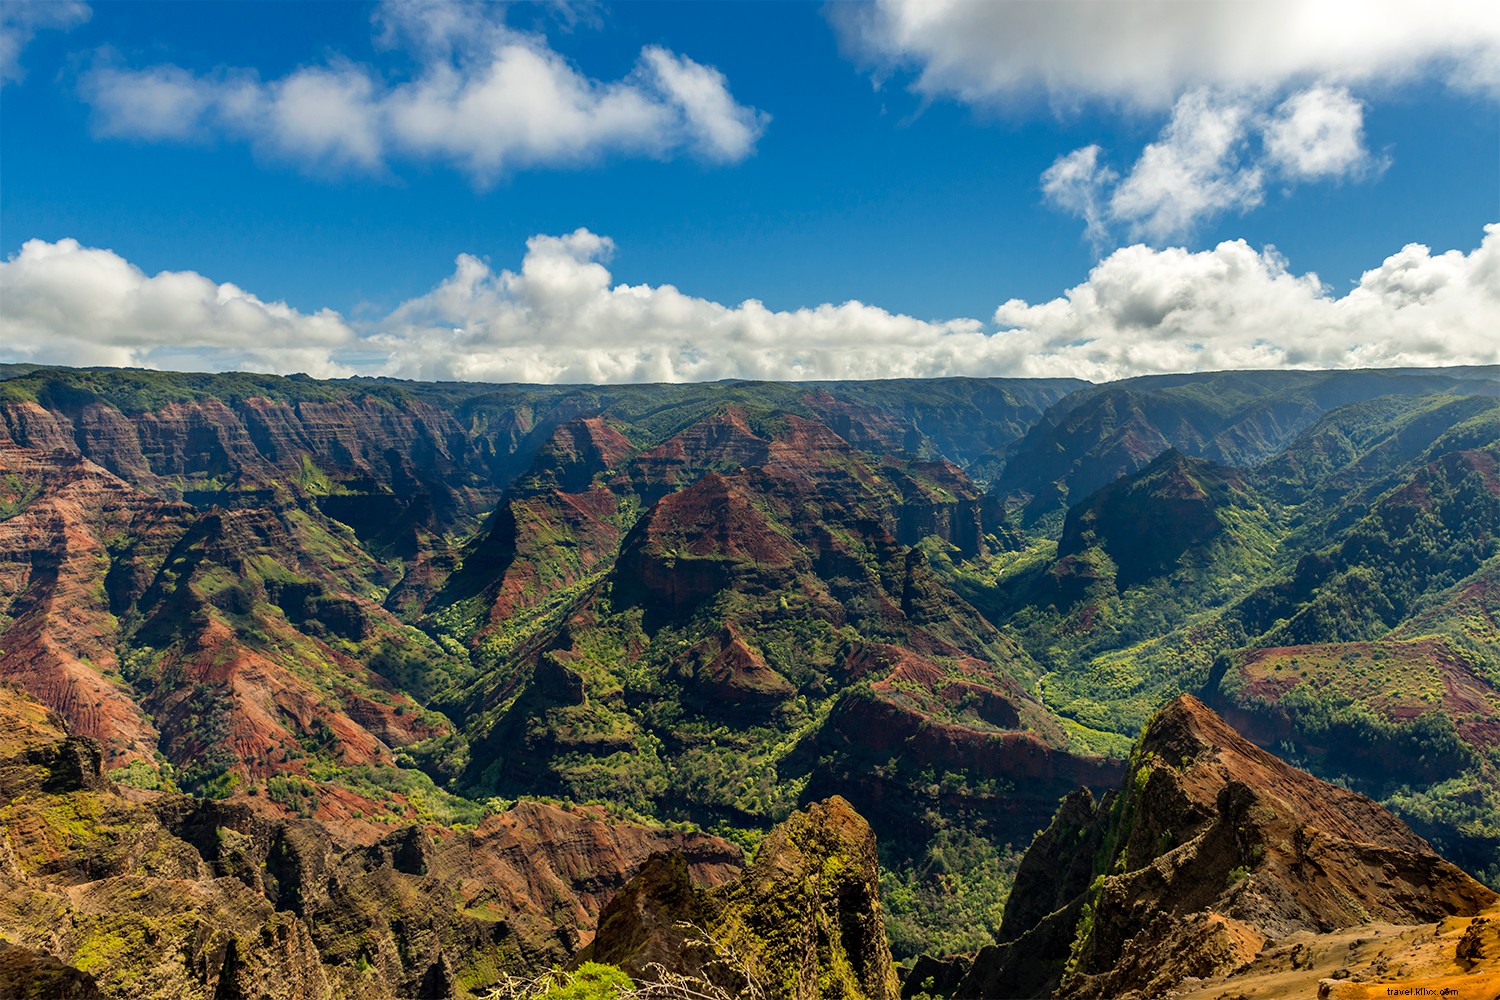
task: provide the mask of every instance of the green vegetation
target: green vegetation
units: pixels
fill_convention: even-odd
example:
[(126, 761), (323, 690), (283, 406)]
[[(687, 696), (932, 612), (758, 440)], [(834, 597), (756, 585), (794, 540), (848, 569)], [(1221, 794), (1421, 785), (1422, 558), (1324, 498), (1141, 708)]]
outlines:
[[(139, 489), (197, 502), (96, 526), (102, 546), (83, 589), (117, 624), (118, 675), (162, 734), (163, 768), (138, 761), (110, 772), (121, 783), (217, 798), (257, 794), (294, 815), (315, 816), (347, 790), (370, 801), (369, 823), (474, 825), (494, 803), (530, 796), (609, 804), (615, 815), (704, 828), (751, 846), (807, 798), (848, 785), (912, 814), (881, 820), (884, 905), (897, 954), (972, 949), (992, 934), (1018, 858), (994, 817), (1027, 786), (969, 768), (999, 735), (1026, 729), (1054, 751), (1121, 756), (1158, 705), (1186, 689), (1252, 714), (1301, 765), (1379, 797), (1466, 865), (1500, 880), (1500, 772), (1486, 734), (1500, 712), (1500, 493), (1495, 475), (1500, 405), (1440, 373), (1223, 373), (1091, 387), (1066, 380), (536, 387), (15, 368), (0, 378), (0, 402), (34, 402), (74, 421), (95, 403), (159, 423), (145, 470), (120, 467)], [(551, 435), (576, 414), (600, 416), (631, 445), (617, 468), (594, 468)], [(225, 434), (185, 448), (166, 419), (186, 406), (224, 420)], [(44, 480), (9, 472), (0, 477), (0, 521), (45, 496)], [(270, 748), (275, 777), (249, 783), (236, 744)], [(288, 438), (258, 423), (261, 401), (318, 431)], [(373, 742), (355, 746), (362, 731), (395, 751), (396, 767), (366, 765)], [(889, 734), (910, 719), (928, 743)], [(731, 489), (693, 490), (712, 471)]]
[(6, 520), (22, 512), (41, 494), (43, 487), (41, 482), (36, 480), (28, 480), (13, 472), (6, 472), (0, 479), (0, 521)]
[(594, 962), (585, 962), (574, 971), (567, 981), (558, 983), (542, 995), (543, 1000), (615, 1000), (630, 993), (635, 987), (634, 980), (616, 967)]
[(108, 773), (109, 780), (119, 784), (151, 791), (179, 791), (172, 778), (170, 765), (160, 764), (154, 767), (141, 759), (132, 760), (127, 766), (111, 769)]
[(1007, 844), (998, 848), (989, 840), (959, 825), (944, 825), (939, 817), (932, 817), (931, 825), (941, 830), (918, 859), (897, 856), (897, 845), (882, 845), (881, 894), (892, 953), (898, 960), (922, 954), (944, 955), (975, 951), (995, 940), (1022, 852)]

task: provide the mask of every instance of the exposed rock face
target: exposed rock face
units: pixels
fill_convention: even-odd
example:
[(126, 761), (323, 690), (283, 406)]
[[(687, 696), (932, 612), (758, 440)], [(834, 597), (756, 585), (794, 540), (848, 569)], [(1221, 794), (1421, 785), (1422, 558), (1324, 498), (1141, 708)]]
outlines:
[[(967, 657), (944, 663), (889, 644), (863, 643), (852, 650), (845, 666), (851, 679), (868, 678), (872, 684), (843, 693), (816, 736), (818, 757), (806, 794), (815, 797), (841, 793), (874, 821), (884, 844), (924, 844), (933, 834), (925, 819), (932, 813), (962, 815), (966, 826), (999, 842), (1024, 843), (1049, 820), (1059, 798), (1082, 785), (1102, 791), (1118, 783), (1124, 770), (1120, 760), (1070, 752), (1058, 724), (1016, 678), (988, 663)], [(929, 767), (940, 773), (965, 776), (962, 786), (936, 791), (912, 773)]]
[(769, 666), (759, 652), (747, 644), (734, 625), (726, 625), (719, 634), (701, 643), (693, 659), (679, 661), (679, 674), (707, 710), (717, 709), (731, 713), (742, 711), (753, 713), (763, 712), (794, 696), (797, 691), (785, 678)]
[(602, 810), (523, 803), (463, 834), (439, 827), (402, 827), (369, 845), (349, 844), (318, 822), (265, 818), (244, 805), (138, 792), (129, 800), (101, 774), (99, 747), (91, 739), (68, 737), (42, 706), (9, 688), (0, 688), (0, 933), (0, 994), (8, 996), (211, 998), (263, 996), (318, 998), (450, 997), (493, 982), (502, 971), (522, 972), (566, 960), (584, 942), (603, 904), (656, 853), (675, 850), (692, 877), (711, 886), (735, 874), (742, 863), (736, 847), (711, 837), (610, 822)]
[(762, 590), (779, 588), (789, 582), (801, 554), (794, 543), (779, 533), (743, 485), (711, 472), (692, 485), (659, 501), (642, 520), (621, 558), (620, 571), (645, 591), (644, 599), (672, 614), (684, 613), (733, 583)]
[(745, 467), (763, 465), (769, 454), (769, 441), (751, 429), (746, 412), (740, 407), (728, 407), (694, 423), (661, 444), (642, 453), (625, 473), (634, 492), (651, 502), (690, 484), (707, 471), (733, 472)]
[[(470, 695), (471, 712), (510, 706), (472, 740), (466, 782), (510, 794), (526, 786), (582, 798), (572, 774), (596, 773), (594, 760), (631, 749), (642, 767), (695, 752), (702, 736), (680, 740), (648, 716), (682, 711), (694, 726), (770, 727), (790, 735), (809, 705), (821, 710), (849, 684), (866, 677), (898, 724), (895, 736), (853, 719), (835, 742), (860, 756), (897, 745), (918, 766), (977, 768), (1004, 781), (1055, 772), (1056, 779), (1027, 821), (1043, 823), (1057, 795), (1086, 780), (1091, 766), (1062, 752), (1067, 736), (1027, 687), (1038, 672), (1023, 652), (945, 583), (910, 543), (934, 536), (969, 554), (990, 543), (985, 500), (951, 463), (882, 458), (858, 451), (826, 426), (800, 416), (726, 406), (679, 430), (664, 442), (596, 472), (579, 493), (556, 490), (549, 472), (520, 480), (458, 576), (471, 579), (496, 631), (546, 601), (573, 608), (514, 647), (513, 660), (479, 678)], [(745, 733), (760, 754), (771, 748), (760, 734)], [(836, 718), (858, 716), (863, 704), (835, 709)], [(819, 788), (819, 797), (852, 789), (838, 784)], [(559, 432), (571, 444), (583, 428)], [(1106, 765), (1097, 784), (1116, 780)], [(661, 748), (643, 730), (667, 736)], [(705, 822), (695, 801), (686, 814)], [(744, 823), (743, 813), (718, 813)]]
[[(1391, 391), (1449, 391), (1466, 378), (1492, 392), (1495, 373), (1233, 373), (1134, 380), (1120, 387), (990, 380), (580, 388), (0, 368), (0, 671), (49, 704), (75, 728), (34, 761), (65, 794), (112, 795), (87, 783), (104, 773), (137, 786), (173, 787), (216, 798), (212, 806), (126, 792), (204, 863), (306, 921), (328, 967), (321, 927), (365, 925), (382, 943), (355, 957), (381, 976), (430, 993), (470, 975), (448, 949), (489, 954), (472, 926), (436, 920), (411, 929), (403, 892), (448, 884), (449, 840), (438, 832), (391, 838), (393, 825), (481, 809), (440, 795), (415, 768), (478, 797), (604, 798), (660, 818), (761, 830), (804, 798), (841, 794), (872, 818), (884, 861), (917, 888), (892, 890), (892, 932), (903, 956), (946, 921), (978, 938), (977, 879), (949, 894), (941, 868), (960, 852), (1024, 843), (1079, 783), (1103, 788), (1121, 767), (1076, 751), (1120, 746), (1167, 690), (1197, 689), (1216, 652), (1252, 640), (1264, 650), (1223, 656), (1220, 680), (1243, 684), (1246, 698), (1226, 701), (1313, 765), (1373, 770), (1404, 745), (1423, 747), (1404, 774), (1436, 785), (1417, 794), (1452, 832), (1487, 830), (1500, 703), (1488, 670), (1498, 638), (1492, 578), (1500, 523), (1496, 407), (1449, 401), (1383, 405), (1329, 422), (1278, 469), (1229, 472), (1278, 448), (1332, 405)], [(1341, 729), (1302, 726), (1306, 689), (1278, 701), (1294, 658), (1384, 664), (1369, 671), (1371, 692), (1348, 692), (1362, 723), (1407, 726), (1368, 752), (1339, 755)], [(606, 895), (494, 863), (538, 909), (508, 902), (510, 941), (542, 939), (565, 954)], [(1061, 941), (1058, 978), (1090, 894), (1061, 839), (1002, 937)], [(1180, 937), (1109, 943), (1138, 967), (1234, 955), (1271, 929), (1244, 913), (1184, 922)], [(17, 821), (47, 845), (26, 858), (49, 877), (98, 879), (106, 860), (78, 861), (45, 815)], [(1048, 533), (1063, 521), (1054, 501), (1103, 487), (1073, 509), (1056, 559), (986, 557), (1039, 544), (1010, 520), (1044, 515)], [(547, 814), (528, 817), (586, 855), (607, 860), (615, 849)], [(1418, 690), (1389, 683), (1404, 667), (1432, 666)], [(1116, 799), (1101, 804), (1087, 838), (1118, 821)], [(1026, 436), (1001, 467), (974, 459)], [(1463, 862), (1490, 867), (1494, 842), (1476, 843)]]
[[(1363, 796), (1318, 781), (1252, 745), (1191, 696), (1181, 696), (1157, 714), (1137, 746), (1123, 792), (1095, 811), (1088, 799), (1070, 798), (1024, 860), (1002, 929), (1009, 942), (980, 952), (956, 996), (1044, 995), (1060, 982), (1059, 996), (1111, 998), (1160, 995), (1188, 978), (1213, 979), (1247, 965), (1275, 943), (1298, 933), (1318, 934), (1378, 921), (1406, 925), (1475, 914), (1498, 901), (1496, 895), (1441, 858), (1394, 816)], [(1090, 886), (1046, 916), (1040, 911), (1083, 881), (1078, 859), (1061, 848), (1069, 840), (1098, 845)], [(1041, 896), (1039, 891), (1050, 883), (1061, 891)]]
[(579, 417), (562, 424), (537, 453), (523, 485), (529, 492), (544, 484), (567, 493), (584, 492), (595, 476), (615, 467), (634, 450), (629, 440), (618, 430), (599, 417)]
[(1112, 795), (1100, 806), (1087, 789), (1081, 789), (1064, 798), (1048, 827), (1038, 835), (1027, 851), (1017, 872), (1012, 895), (1008, 901), (998, 937), (1003, 942), (1014, 940), (1034, 927), (1050, 914), (1063, 908), (1088, 889), (1093, 877), (1093, 862), (1103, 840), (1104, 826), (1100, 821), (1101, 809), (1107, 812)]
[(26, 689), (67, 718), (74, 731), (99, 741), (117, 762), (150, 758), (158, 741), (158, 727), (123, 684), (106, 676), (121, 671), (116, 649), (122, 639), (116, 614), (147, 589), (151, 569), (181, 537), (190, 508), (143, 494), (89, 460), (60, 452), (42, 452), (0, 444), (0, 476), (22, 485), (34, 497), (0, 525), (0, 675)]
[(356, 544), (327, 533), (332, 523), (295, 508), (198, 509), (145, 494), (84, 457), (0, 445), (0, 478), (8, 483), (16, 513), (0, 521), (0, 673), (60, 713), (75, 732), (99, 741), (109, 769), (135, 764), (154, 772), (159, 750), (192, 781), (233, 773), (242, 779), (302, 769), (286, 759), (317, 738), (345, 762), (388, 763), (392, 749), (434, 735), (445, 724), (420, 710), (410, 694), (430, 695), (432, 667), (452, 669), (452, 657), (370, 598), (356, 593), (387, 572)]
[[(254, 395), (227, 403), (210, 395), (126, 415), (110, 401), (60, 386), (48, 386), (41, 391), (49, 406), (17, 401), (0, 407), (0, 427), (9, 446), (82, 455), (141, 489), (164, 494), (192, 494), (195, 502), (234, 502), (235, 494), (289, 492), (298, 484), (316, 494), (320, 485), (307, 480), (308, 470), (351, 484), (353, 493), (387, 494), (404, 510), (419, 493), (438, 517), (466, 517), (480, 512), (485, 498), (495, 496), (496, 468), (452, 414), (414, 399), (395, 404), (378, 396), (287, 402)], [(374, 484), (369, 491), (358, 490), (361, 483)]]
[(685, 865), (676, 858), (657, 858), (605, 908), (589, 957), (618, 965), (640, 978), (653, 978), (651, 963), (739, 990), (748, 971), (768, 997), (802, 1000), (833, 998), (895, 1000), (898, 990), (881, 913), (874, 836), (867, 823), (841, 798), (835, 797), (797, 813), (767, 834), (752, 863), (738, 878), (710, 891), (700, 890), (690, 883)]
[(18, 1000), (102, 1000), (102, 996), (93, 977), (61, 962), (50, 955), (0, 941), (0, 982), (10, 991), (8, 995)]
[(1185, 982), (1176, 994), (1179, 1000), (1214, 1000), (1226, 994), (1248, 1000), (1280, 1000), (1287, 997), (1316, 997), (1320, 1000), (1388, 1000), (1392, 996), (1500, 997), (1500, 905), (1475, 916), (1449, 917), (1430, 923), (1409, 926), (1375, 923), (1320, 934), (1300, 933), (1264, 948), (1255, 960), (1236, 969), (1231, 977), (1214, 977), (1198, 983)]
[(897, 986), (881, 913), (875, 839), (869, 825), (842, 798), (834, 797), (794, 815), (768, 835), (744, 875), (721, 891), (725, 914), (720, 926), (726, 942), (760, 963), (787, 998), (840, 997), (895, 1000)]

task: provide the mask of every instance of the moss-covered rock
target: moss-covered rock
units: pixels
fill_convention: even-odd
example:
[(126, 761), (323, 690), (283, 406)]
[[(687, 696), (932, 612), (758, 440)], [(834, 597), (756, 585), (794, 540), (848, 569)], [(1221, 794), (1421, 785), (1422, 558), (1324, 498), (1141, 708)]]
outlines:
[(734, 993), (744, 988), (746, 977), (753, 979), (767, 998), (792, 1000), (893, 1000), (900, 992), (886, 936), (879, 895), (875, 838), (867, 822), (844, 800), (836, 796), (797, 812), (767, 835), (752, 863), (739, 878), (709, 892), (693, 886), (681, 858), (656, 858), (604, 911), (589, 956), (618, 965), (639, 978), (652, 978), (654, 962), (670, 972), (702, 978)]

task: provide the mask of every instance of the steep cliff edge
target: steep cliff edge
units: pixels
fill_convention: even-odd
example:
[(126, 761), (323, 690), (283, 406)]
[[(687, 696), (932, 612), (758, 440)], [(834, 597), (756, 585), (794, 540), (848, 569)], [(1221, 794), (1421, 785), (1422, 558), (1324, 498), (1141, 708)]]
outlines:
[[(1217, 979), (1270, 956), (1284, 943), (1374, 923), (1405, 926), (1470, 917), (1497, 903), (1497, 895), (1442, 858), (1400, 821), (1368, 798), (1312, 778), (1252, 745), (1193, 697), (1183, 695), (1162, 709), (1148, 726), (1132, 756), (1123, 791), (1096, 806), (1086, 798), (1071, 798), (1024, 859), (1003, 925), (1008, 942), (982, 950), (954, 994), (959, 997), (1056, 995), (1083, 998), (1156, 997), (1190, 979)], [(1090, 884), (1063, 903), (1061, 888), (1075, 889), (1084, 879), (1065, 840), (1084, 850), (1095, 844)], [(1060, 904), (1045, 916), (1038, 899)]]

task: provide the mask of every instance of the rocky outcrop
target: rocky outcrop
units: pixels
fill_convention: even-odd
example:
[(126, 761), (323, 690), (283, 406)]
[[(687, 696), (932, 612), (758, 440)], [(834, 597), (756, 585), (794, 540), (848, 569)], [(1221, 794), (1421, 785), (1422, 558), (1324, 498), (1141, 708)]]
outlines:
[(740, 407), (730, 406), (696, 421), (662, 443), (641, 453), (621, 475), (629, 484), (629, 490), (638, 495), (648, 504), (691, 484), (707, 471), (730, 472), (763, 464), (769, 455), (769, 441), (751, 428), (746, 412)]
[(1408, 925), (1373, 923), (1319, 934), (1303, 933), (1266, 946), (1253, 961), (1234, 970), (1232, 976), (1184, 982), (1175, 994), (1181, 1000), (1214, 1000), (1225, 995), (1252, 998), (1315, 997), (1319, 1000), (1387, 1000), (1391, 997), (1423, 996), (1456, 998), (1500, 996), (1500, 906), (1496, 906), (1476, 916), (1449, 917), (1431, 923)]
[(712, 471), (689, 487), (661, 500), (644, 516), (623, 546), (618, 573), (641, 589), (652, 606), (674, 614), (684, 613), (736, 581), (763, 590), (785, 585), (804, 556), (757, 505), (755, 496), (741, 484)]
[(368, 844), (352, 843), (319, 822), (270, 818), (243, 804), (134, 792), (129, 800), (102, 775), (98, 745), (64, 733), (57, 718), (12, 688), (0, 688), (0, 935), (0, 995), (211, 998), (251, 996), (392, 998), (466, 996), (508, 972), (524, 973), (565, 961), (586, 941), (602, 906), (655, 853), (674, 851), (695, 881), (714, 886), (742, 866), (738, 849), (717, 838), (610, 821), (602, 809), (521, 803), (465, 833), (434, 826), (403, 826)]
[(568, 493), (584, 493), (596, 476), (616, 467), (634, 450), (629, 440), (617, 429), (599, 417), (579, 417), (560, 425), (549, 440), (539, 449), (528, 472), (518, 486), (524, 493), (549, 488)]
[(717, 635), (699, 644), (692, 656), (679, 659), (676, 668), (678, 675), (709, 712), (732, 716), (744, 712), (753, 714), (766, 711), (794, 696), (797, 691), (786, 679), (767, 664), (761, 654), (749, 645), (733, 625), (726, 624)]
[(823, 732), (830, 745), (842, 743), (874, 755), (909, 754), (939, 769), (1026, 783), (1042, 783), (1064, 789), (1082, 786), (1105, 787), (1119, 780), (1122, 764), (1116, 759), (1074, 754), (1059, 748), (1030, 731), (1003, 731), (995, 727), (947, 721), (909, 708), (894, 698), (853, 694), (840, 700)]
[(1021, 860), (997, 937), (1002, 942), (1013, 941), (1036, 926), (1050, 914), (1065, 907), (1088, 889), (1094, 875), (1093, 865), (1103, 841), (1105, 826), (1100, 821), (1102, 813), (1106, 815), (1114, 796), (1109, 795), (1099, 804), (1086, 787), (1072, 793), (1062, 800), (1049, 826), (1034, 839)]
[[(838, 700), (817, 736), (816, 757), (806, 794), (815, 797), (841, 793), (874, 822), (882, 842), (894, 849), (918, 849), (936, 834), (933, 816), (963, 816), (965, 828), (994, 842), (1023, 844), (1047, 823), (1061, 797), (1083, 785), (1101, 791), (1119, 782), (1123, 769), (1120, 760), (1072, 753), (1038, 716), (1039, 705), (1014, 695), (1008, 699), (986, 684), (980, 706), (992, 700), (1019, 711), (1020, 725), (1039, 725), (1043, 731), (1005, 727), (953, 713), (952, 707), (921, 706), (910, 681), (887, 686), (879, 681), (868, 691), (849, 691)], [(920, 778), (923, 768), (952, 777), (940, 787)], [(942, 692), (945, 680), (934, 668), (924, 685)]]
[[(1315, 780), (1251, 744), (1191, 696), (1182, 696), (1158, 712), (1133, 754), (1123, 792), (1089, 817), (1091, 803), (1072, 797), (1028, 853), (1002, 927), (1010, 942), (982, 951), (955, 996), (968, 997), (1001, 994), (1040, 996), (1058, 986), (1060, 996), (1091, 998), (1155, 997), (1189, 979), (1223, 978), (1296, 934), (1321, 934), (1374, 922), (1405, 925), (1473, 915), (1497, 903), (1497, 895), (1442, 859), (1395, 817), (1364, 796)], [(1076, 887), (1083, 875), (1058, 847), (1069, 836), (1098, 845), (1089, 886), (1070, 901), (1043, 917), (1035, 895), (1036, 884)]]
[(511, 617), (545, 603), (560, 591), (605, 568), (616, 553), (622, 534), (618, 496), (598, 485), (578, 494), (556, 491), (508, 496), (492, 517), (489, 529), (470, 547), (460, 570), (431, 605), (440, 609), (447, 602), (477, 591), (488, 608), (489, 629), (502, 628)]
[(430, 697), (433, 676), (454, 668), (453, 657), (362, 593), (390, 572), (327, 521), (293, 507), (199, 510), (144, 493), (89, 460), (63, 452), (41, 452), (0, 446), (0, 479), (9, 484), (14, 512), (0, 524), (0, 672), (57, 711), (74, 731), (101, 744), (108, 768), (135, 766), (154, 773), (160, 751), (192, 781), (234, 771), (242, 778), (300, 769), (285, 760), (305, 750), (301, 740), (335, 738), (341, 759), (365, 763), (390, 761), (390, 749), (432, 736), (443, 727), (439, 718), (419, 712), (411, 696)]
[(842, 798), (835, 797), (794, 814), (765, 837), (754, 860), (739, 877), (707, 892), (693, 885), (680, 859), (656, 859), (605, 908), (589, 957), (620, 966), (639, 978), (657, 978), (654, 962), (675, 973), (698, 977), (737, 993), (752, 978), (765, 997), (787, 1000), (826, 998), (896, 1000), (898, 988), (882, 919), (874, 836), (867, 823)]

